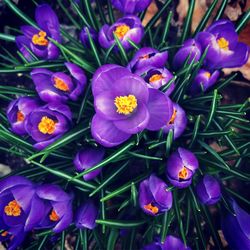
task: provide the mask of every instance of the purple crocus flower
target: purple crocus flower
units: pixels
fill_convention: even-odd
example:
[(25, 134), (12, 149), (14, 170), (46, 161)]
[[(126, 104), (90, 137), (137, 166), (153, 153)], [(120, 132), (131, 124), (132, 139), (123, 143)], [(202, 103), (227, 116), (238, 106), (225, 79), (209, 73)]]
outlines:
[[(149, 66), (150, 67), (141, 68), (135, 71), (134, 73), (142, 77), (149, 85), (149, 87), (153, 88), (158, 89), (166, 84), (174, 77), (173, 75), (168, 69), (164, 68), (157, 68)], [(174, 82), (173, 82), (165, 93), (168, 96), (172, 93), (175, 87)]]
[(85, 74), (83, 70), (78, 66), (72, 63), (68, 62), (65, 65), (67, 69), (69, 74), (62, 72), (53, 72), (46, 69), (40, 68), (32, 70), (31, 75), (33, 81), (36, 87), (37, 92), (42, 100), (49, 103), (55, 102), (55, 103), (59, 102), (63, 102), (69, 99), (76, 101), (83, 92), (85, 88), (87, 83), (87, 79)]
[(187, 125), (187, 117), (185, 112), (182, 108), (182, 107), (175, 103), (173, 103), (173, 109), (171, 118), (167, 123), (167, 124), (162, 127), (164, 133), (168, 133), (170, 129), (172, 129), (174, 133), (174, 139), (177, 139), (184, 131)]
[(206, 205), (211, 205), (216, 203), (220, 200), (221, 196), (221, 190), (219, 182), (213, 177), (209, 175), (205, 175), (196, 186), (196, 192), (198, 197), (201, 202), (202, 203)]
[[(80, 172), (81, 172), (94, 166), (99, 163), (103, 159), (104, 155), (105, 152), (103, 148), (83, 148), (85, 149), (81, 149), (77, 154), (74, 160), (74, 164), (77, 171)], [(98, 169), (87, 174), (83, 176), (83, 179), (87, 181), (95, 178), (101, 171), (100, 167), (99, 169)]]
[(140, 77), (131, 73), (129, 70), (120, 66), (111, 64), (102, 66), (95, 72), (92, 82), (92, 90), (94, 97), (94, 102), (96, 114), (92, 120), (91, 127), (92, 135), (97, 142), (106, 147), (110, 147), (118, 145), (127, 140), (131, 135), (139, 132), (146, 128), (153, 131), (158, 130), (171, 118), (171, 113), (168, 111), (171, 110), (172, 104), (171, 100), (163, 93), (156, 89), (148, 88), (144, 80)]
[(80, 229), (86, 228), (91, 230), (95, 228), (96, 226), (95, 220), (97, 219), (98, 215), (98, 210), (93, 201), (89, 199), (79, 207), (76, 213), (76, 217), (75, 222), (76, 227)]
[(127, 50), (132, 47), (128, 40), (129, 39), (136, 44), (139, 44), (143, 36), (144, 32), (142, 24), (140, 19), (136, 16), (129, 15), (119, 19), (111, 26), (105, 24), (101, 29), (98, 36), (99, 44), (104, 48), (110, 48), (115, 42), (115, 40), (114, 33), (120, 41), (125, 50)]
[(167, 177), (171, 183), (175, 186), (180, 188), (184, 188), (190, 185), (192, 181), (192, 177), (194, 174), (199, 165), (197, 159), (193, 153), (183, 148), (179, 147), (174, 153), (172, 153), (168, 159), (166, 169), (166, 173)]
[(200, 45), (196, 40), (192, 39), (188, 39), (188, 40), (184, 42), (183, 46), (178, 50), (174, 57), (173, 61), (173, 65), (174, 69), (178, 69), (182, 67), (185, 61), (189, 56), (188, 62), (186, 63), (190, 64), (192, 61), (193, 59), (196, 63), (200, 58), (202, 53), (202, 49)]
[(94, 29), (90, 27), (88, 28), (89, 27), (84, 27), (81, 32), (80, 35), (80, 39), (84, 47), (89, 48), (90, 46), (90, 44), (87, 30), (89, 30), (89, 33), (94, 42), (97, 42), (98, 40), (98, 34), (95, 29)]
[(24, 35), (16, 37), (16, 43), (18, 47), (24, 56), (27, 60), (32, 61), (32, 57), (28, 50), (31, 50), (37, 57), (50, 60), (58, 58), (59, 54), (59, 49), (47, 38), (49, 37), (55, 40), (60, 43), (61, 41), (60, 31), (60, 27), (58, 19), (55, 13), (48, 4), (42, 4), (37, 7), (35, 13), (35, 18), (39, 28), (36, 28), (32, 26), (27, 25), (21, 26), (21, 30)]
[(209, 71), (208, 70), (200, 69), (194, 79), (191, 86), (190, 87), (189, 92), (191, 95), (195, 95), (206, 91), (208, 89), (215, 84), (218, 78), (220, 73), (217, 70), (212, 73)]
[(17, 134), (22, 135), (28, 134), (27, 133), (24, 126), (24, 124), (25, 120), (29, 113), (40, 106), (41, 104), (39, 100), (35, 98), (29, 97), (21, 97), (12, 101), (11, 101), (7, 109), (7, 117), (10, 123), (12, 131)]
[(148, 7), (152, 0), (111, 0), (112, 5), (117, 9), (124, 14), (135, 14), (144, 10)]
[(143, 68), (151, 66), (153, 67), (160, 68), (164, 67), (165, 64), (168, 58), (168, 53), (167, 51), (161, 52), (153, 48), (148, 47), (144, 47), (144, 48), (139, 49), (135, 54), (133, 58), (128, 65), (128, 68), (133, 72), (142, 68)]
[(59, 138), (70, 128), (70, 124), (72, 119), (72, 115), (70, 110), (68, 106), (58, 103), (60, 104), (48, 104), (39, 108), (35, 109), (34, 111), (30, 113), (25, 121), (25, 128), (27, 132), (32, 138), (37, 143), (33, 146), (37, 149), (40, 150), (46, 147), (55, 141)]
[(43, 184), (38, 187), (36, 192), (39, 198), (45, 202), (46, 206), (44, 210), (44, 217), (40, 224), (36, 227), (39, 229), (42, 228), (52, 228), (53, 232), (58, 233), (62, 231), (68, 227), (73, 221), (72, 202), (73, 197), (62, 190), (59, 186), (52, 184)]
[(155, 216), (167, 211), (172, 207), (172, 195), (171, 191), (168, 191), (168, 187), (166, 183), (159, 178), (152, 174), (149, 178), (145, 180), (140, 183), (139, 194), (139, 202), (140, 206), (145, 213)]
[(178, 238), (174, 236), (170, 235), (168, 235), (165, 240), (164, 243), (161, 243), (159, 238), (157, 241), (156, 241), (150, 244), (143, 247), (142, 250), (191, 250), (191, 248), (187, 246), (185, 246), (183, 242)]
[(222, 230), (226, 240), (228, 243), (230, 247), (230, 249), (246, 249), (244, 250), (250, 249), (250, 215), (237, 204), (236, 201), (232, 200), (231, 203), (235, 216), (227, 211), (226, 210), (223, 214), (221, 218), (221, 222)]
[(205, 61), (205, 65), (211, 69), (231, 68), (235, 67), (239, 67), (243, 65), (247, 62), (249, 53), (247, 45), (238, 41), (238, 36), (236, 31), (232, 22), (228, 20), (218, 20), (208, 27), (205, 32), (201, 32), (197, 35), (196, 39), (201, 45), (203, 50), (209, 46)]

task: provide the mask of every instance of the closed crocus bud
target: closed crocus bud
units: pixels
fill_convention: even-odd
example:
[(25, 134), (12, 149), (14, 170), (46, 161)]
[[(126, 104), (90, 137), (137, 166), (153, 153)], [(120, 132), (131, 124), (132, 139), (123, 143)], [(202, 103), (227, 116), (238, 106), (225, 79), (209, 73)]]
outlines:
[(178, 104), (174, 103), (173, 104), (173, 110), (171, 118), (166, 125), (162, 128), (164, 133), (167, 133), (172, 129), (174, 133), (174, 139), (176, 139), (181, 136), (181, 135), (184, 131), (187, 125), (187, 117), (185, 112)]
[(219, 71), (215, 71), (213, 72), (206, 70), (203, 69), (199, 70), (193, 81), (190, 87), (189, 92), (191, 95), (195, 95), (204, 92), (215, 84), (219, 76)]
[[(75, 167), (78, 172), (83, 172), (83, 171), (92, 167), (102, 161), (105, 152), (103, 148), (84, 148), (79, 151), (75, 157), (74, 162)], [(87, 181), (93, 179), (101, 172), (101, 168), (98, 169), (87, 174), (83, 176), (83, 179)]]
[(176, 69), (178, 69), (182, 67), (186, 59), (189, 58), (187, 64), (189, 64), (194, 60), (195, 62), (199, 60), (201, 56), (202, 52), (202, 51), (201, 47), (199, 43), (193, 39), (188, 39), (190, 40), (185, 41), (183, 45), (177, 52), (174, 57), (173, 62), (173, 67)]
[(221, 196), (221, 190), (219, 182), (213, 177), (209, 175), (205, 175), (202, 179), (197, 185), (196, 188), (196, 192), (201, 203), (202, 203), (206, 205), (211, 205), (216, 203), (220, 200)]
[(78, 209), (76, 213), (75, 224), (77, 228), (81, 229), (85, 228), (93, 230), (96, 226), (96, 224), (95, 222), (98, 216), (98, 210), (93, 201), (91, 200), (87, 200), (86, 202), (81, 205)]
[(167, 177), (171, 183), (175, 186), (180, 188), (184, 188), (190, 185), (192, 181), (192, 178), (199, 165), (197, 159), (193, 153), (183, 148), (179, 147), (174, 153), (172, 153), (168, 159), (166, 169), (166, 173)]
[(111, 0), (112, 5), (117, 9), (124, 14), (135, 14), (144, 10), (147, 8), (152, 0)]
[(88, 48), (90, 47), (90, 43), (88, 33), (87, 31), (89, 31), (89, 34), (95, 43), (96, 42), (98, 41), (98, 34), (95, 29), (94, 29), (90, 27), (88, 28), (89, 27), (84, 27), (81, 32), (80, 35), (80, 39), (81, 41), (84, 46), (84, 47)]
[(38, 99), (29, 97), (21, 97), (17, 99), (12, 101), (11, 101), (7, 109), (7, 117), (10, 123), (12, 131), (17, 134), (22, 135), (28, 134), (27, 133), (24, 126), (25, 120), (29, 113), (40, 106), (42, 104), (41, 103)]
[(244, 210), (240, 207), (238, 205), (234, 200), (231, 200), (231, 205), (235, 215), (234, 215), (226, 210), (225, 213), (222, 214), (221, 221), (222, 230), (226, 240), (232, 250), (238, 250), (242, 249), (246, 250), (250, 249), (250, 214), (249, 214)]
[(168, 191), (168, 187), (166, 183), (159, 178), (152, 174), (149, 178), (145, 180), (140, 183), (139, 194), (139, 200), (140, 206), (144, 212), (150, 215), (155, 216), (167, 211), (172, 207), (172, 195), (171, 191)]

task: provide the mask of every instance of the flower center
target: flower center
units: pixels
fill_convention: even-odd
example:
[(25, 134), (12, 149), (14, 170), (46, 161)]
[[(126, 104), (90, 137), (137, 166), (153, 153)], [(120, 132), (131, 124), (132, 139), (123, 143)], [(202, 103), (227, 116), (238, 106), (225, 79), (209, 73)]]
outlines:
[(163, 79), (163, 78), (162, 74), (155, 74), (151, 76), (149, 80), (150, 83), (152, 83), (159, 80)]
[(132, 113), (137, 106), (137, 100), (135, 96), (133, 95), (127, 95), (129, 96), (124, 96), (116, 97), (114, 101), (114, 103), (117, 108), (117, 113), (122, 114), (128, 115), (128, 114)]
[(17, 114), (17, 122), (21, 122), (24, 121), (25, 116), (24, 115), (21, 111), (18, 111)]
[(152, 203), (150, 203), (146, 205), (145, 204), (144, 208), (149, 211), (153, 213), (153, 214), (157, 214), (159, 210), (157, 206), (152, 205)]
[(172, 116), (168, 123), (170, 125), (174, 124), (175, 118), (176, 120), (177, 110), (175, 109), (174, 108)]
[(5, 214), (9, 216), (16, 216), (14, 217), (20, 216), (21, 212), (21, 206), (16, 202), (18, 201), (14, 200), (10, 202), (9, 201), (8, 205), (5, 206), (4, 209)]
[(115, 31), (114, 32), (116, 36), (120, 39), (122, 39), (130, 29), (131, 28), (127, 25), (121, 25), (117, 26)]
[(48, 44), (48, 40), (46, 38), (46, 34), (47, 36), (46, 32), (42, 31), (38, 31), (40, 32), (38, 34), (34, 34), (32, 38), (32, 40), (33, 44), (43, 46), (47, 46)]
[(69, 88), (67, 84), (61, 79), (57, 77), (54, 77), (54, 87), (55, 87), (60, 90), (63, 91), (69, 91)]
[(178, 175), (179, 179), (186, 179), (188, 174), (186, 167), (185, 166), (179, 171)]
[(204, 75), (208, 78), (210, 78), (211, 77), (211, 73), (209, 72), (205, 72)]
[(46, 134), (53, 134), (55, 130), (55, 128), (56, 122), (46, 116), (43, 116), (39, 124), (38, 123), (38, 128), (41, 133)]
[(222, 37), (218, 39), (217, 42), (217, 43), (221, 49), (225, 50), (229, 50), (229, 42), (224, 38)]
[(8, 231), (3, 231), (1, 234), (2, 237), (5, 237), (9, 234)]
[(149, 55), (147, 53), (146, 55), (140, 56), (139, 59), (149, 59)]
[(53, 209), (50, 214), (49, 217), (51, 221), (58, 221), (60, 218), (57, 214), (55, 210)]

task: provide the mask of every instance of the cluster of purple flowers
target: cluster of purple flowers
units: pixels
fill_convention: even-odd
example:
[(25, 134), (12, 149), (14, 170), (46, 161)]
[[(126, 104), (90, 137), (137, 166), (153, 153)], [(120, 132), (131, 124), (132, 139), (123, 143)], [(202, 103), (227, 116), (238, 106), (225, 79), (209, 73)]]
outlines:
[(22, 242), (29, 231), (43, 229), (51, 229), (54, 233), (58, 233), (64, 230), (74, 221), (76, 226), (79, 228), (84, 228), (93, 229), (95, 226), (95, 221), (98, 215), (98, 210), (92, 200), (87, 201), (79, 207), (76, 213), (75, 220), (73, 217), (72, 202), (73, 198), (73, 194), (68, 194), (58, 186), (53, 184), (46, 184), (38, 185), (21, 176), (11, 176), (0, 181), (0, 195), (1, 199), (0, 204), (0, 231), (1, 229), (0, 238), (1, 242), (9, 241), (8, 249), (16, 249)]

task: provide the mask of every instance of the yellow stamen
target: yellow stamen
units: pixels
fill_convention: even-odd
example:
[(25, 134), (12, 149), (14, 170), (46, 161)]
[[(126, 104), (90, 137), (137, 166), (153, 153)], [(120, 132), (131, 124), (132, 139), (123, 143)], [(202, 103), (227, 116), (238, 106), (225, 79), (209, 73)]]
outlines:
[(6, 237), (8, 235), (8, 231), (3, 231), (1, 234), (2, 237)]
[(172, 116), (168, 123), (169, 125), (174, 124), (175, 118), (176, 120), (177, 110), (175, 109), (174, 108)]
[(217, 42), (217, 43), (221, 49), (225, 50), (229, 50), (229, 42), (224, 38), (222, 37), (218, 39)]
[(32, 40), (33, 44), (43, 46), (47, 46), (48, 44), (48, 40), (46, 38), (46, 34), (47, 36), (46, 32), (42, 31), (39, 31), (39, 33), (34, 35), (33, 34)]
[(55, 210), (53, 209), (50, 214), (49, 217), (51, 221), (58, 221), (60, 218), (57, 214)]
[(188, 174), (186, 167), (185, 166), (179, 171), (178, 175), (179, 179), (186, 179)]
[(156, 81), (161, 80), (163, 78), (162, 74), (154, 74), (154, 75), (150, 77), (149, 82), (152, 83)]
[(148, 59), (149, 57), (149, 55), (147, 53), (146, 55), (140, 56), (139, 59)]
[(9, 216), (16, 216), (14, 217), (20, 216), (21, 212), (21, 206), (16, 202), (18, 201), (14, 200), (10, 202), (9, 201), (8, 205), (5, 206), (4, 209), (5, 214)]
[(53, 134), (55, 130), (55, 128), (56, 122), (46, 116), (43, 116), (39, 124), (38, 123), (38, 128), (41, 133), (46, 134)]
[(157, 214), (159, 210), (157, 206), (155, 206), (150, 203), (146, 205), (145, 204), (144, 208), (149, 211), (153, 213), (153, 214)]
[(18, 111), (17, 114), (17, 121), (20, 122), (24, 121), (25, 116), (24, 115), (21, 111)]
[(210, 78), (211, 77), (211, 73), (209, 72), (205, 72), (204, 75), (208, 78)]
[(116, 36), (120, 39), (122, 39), (130, 29), (130, 27), (126, 25), (119, 25), (121, 26), (117, 26), (114, 32)]
[(128, 114), (132, 113), (137, 106), (137, 100), (135, 96), (133, 95), (127, 95), (129, 96), (124, 96), (116, 97), (114, 101), (114, 103), (117, 108), (117, 113), (122, 114), (128, 115)]
[(61, 79), (57, 77), (53, 77), (55, 78), (53, 79), (55, 84), (54, 83), (54, 87), (55, 87), (60, 90), (63, 91), (69, 91), (69, 88), (67, 84)]

